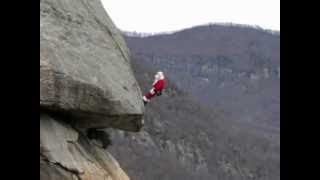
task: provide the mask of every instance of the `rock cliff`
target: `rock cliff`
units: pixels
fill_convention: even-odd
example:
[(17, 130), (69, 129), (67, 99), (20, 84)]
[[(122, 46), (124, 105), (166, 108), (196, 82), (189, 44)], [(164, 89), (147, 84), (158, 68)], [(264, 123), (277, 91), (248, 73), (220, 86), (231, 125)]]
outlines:
[(108, 16), (99, 0), (40, 0), (40, 7), (40, 128), (40, 178), (44, 180), (55, 179), (96, 179), (125, 180), (130, 179), (116, 161), (106, 150), (102, 148), (99, 141), (88, 139), (87, 134), (87, 129), (112, 128), (136, 132), (140, 130), (143, 125), (143, 115), (144, 109), (141, 99), (141, 91), (132, 72), (128, 49), (119, 31)]

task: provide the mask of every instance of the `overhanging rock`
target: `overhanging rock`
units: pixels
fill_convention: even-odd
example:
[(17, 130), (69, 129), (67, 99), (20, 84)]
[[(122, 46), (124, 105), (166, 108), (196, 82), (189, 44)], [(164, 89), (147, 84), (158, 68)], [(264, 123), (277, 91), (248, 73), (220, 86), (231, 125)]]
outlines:
[(128, 49), (119, 31), (115, 26), (105, 11), (100, 1), (96, 0), (40, 0), (40, 51), (40, 107), (47, 110), (55, 111), (59, 111), (73, 116), (76, 124), (85, 128), (99, 128), (112, 127), (132, 131), (139, 131), (143, 123), (142, 117), (144, 109), (141, 98), (141, 91), (131, 69), (129, 54)]

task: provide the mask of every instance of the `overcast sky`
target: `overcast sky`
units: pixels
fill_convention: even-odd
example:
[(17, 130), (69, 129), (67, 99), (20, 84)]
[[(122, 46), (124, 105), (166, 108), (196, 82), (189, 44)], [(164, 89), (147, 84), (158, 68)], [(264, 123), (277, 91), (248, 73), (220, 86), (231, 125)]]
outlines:
[(280, 30), (280, 0), (102, 0), (105, 8), (115, 24), (122, 30), (129, 31), (146, 32), (153, 33), (158, 32), (173, 31), (194, 26), (208, 23), (223, 22), (229, 22), (241, 24), (257, 25), (265, 29)]

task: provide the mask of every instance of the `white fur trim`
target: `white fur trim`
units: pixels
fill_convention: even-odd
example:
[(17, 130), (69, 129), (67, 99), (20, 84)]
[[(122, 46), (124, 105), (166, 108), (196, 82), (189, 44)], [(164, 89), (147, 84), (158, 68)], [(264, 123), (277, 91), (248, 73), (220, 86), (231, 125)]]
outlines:
[(149, 100), (144, 96), (143, 95), (143, 99), (145, 102), (149, 102), (151, 100)]
[(154, 94), (155, 92), (154, 88), (153, 87), (150, 91), (151, 94)]
[(160, 78), (161, 77), (157, 74), (156, 73), (154, 81), (152, 85), (156, 84), (156, 83)]

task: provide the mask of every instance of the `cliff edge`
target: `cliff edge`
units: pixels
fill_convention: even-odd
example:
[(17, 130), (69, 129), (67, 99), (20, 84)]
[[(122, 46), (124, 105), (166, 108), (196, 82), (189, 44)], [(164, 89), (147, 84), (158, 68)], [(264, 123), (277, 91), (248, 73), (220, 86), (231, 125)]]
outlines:
[(57, 179), (96, 179), (125, 180), (130, 179), (116, 161), (96, 140), (89, 139), (86, 133), (89, 128), (114, 128), (129, 131), (138, 132), (142, 128), (144, 107), (141, 98), (141, 91), (132, 71), (130, 61), (128, 49), (119, 31), (108, 16), (99, 0), (40, 0), (40, 7), (40, 178), (44, 180)]

